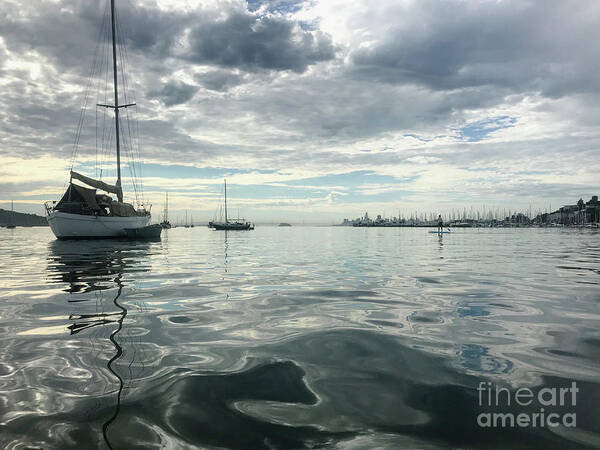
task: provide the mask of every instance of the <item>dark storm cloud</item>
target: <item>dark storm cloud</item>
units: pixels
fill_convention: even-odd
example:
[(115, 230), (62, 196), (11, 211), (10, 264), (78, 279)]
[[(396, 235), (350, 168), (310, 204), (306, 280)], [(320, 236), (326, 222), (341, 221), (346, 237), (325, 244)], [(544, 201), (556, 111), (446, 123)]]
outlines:
[(68, 0), (59, 6), (53, 2), (33, 2), (22, 7), (6, 2), (0, 3), (0, 34), (10, 52), (21, 54), (34, 50), (48, 58), (61, 67), (81, 67), (88, 69), (90, 62), (90, 53), (94, 51), (106, 5), (105, 3), (76, 0)]
[(194, 95), (197, 91), (198, 87), (178, 81), (169, 81), (157, 90), (152, 90), (148, 92), (148, 97), (158, 98), (164, 105), (169, 106), (179, 105), (188, 102)]
[(299, 73), (304, 72), (308, 66), (318, 62), (330, 60), (335, 57), (335, 49), (329, 37), (320, 32), (309, 32), (302, 29), (295, 23), (283, 17), (273, 16), (258, 17), (246, 12), (234, 11), (225, 19), (199, 25), (190, 29), (189, 46), (181, 56), (192, 62), (200, 64), (214, 64), (225, 67), (237, 67), (247, 71), (253, 71), (262, 69), (273, 70), (289, 70)]
[(127, 26), (123, 30), (123, 35), (129, 48), (133, 51), (140, 51), (157, 59), (171, 57), (173, 49), (178, 45), (183, 30), (196, 20), (192, 14), (184, 14), (180, 12), (159, 10), (158, 3), (151, 4), (147, 3), (145, 7), (138, 6), (133, 7), (127, 2), (118, 8), (118, 20)]
[(195, 75), (195, 79), (207, 89), (215, 91), (226, 91), (231, 88), (239, 85), (244, 82), (244, 76), (225, 70), (215, 70), (210, 72)]
[(356, 50), (351, 54), (357, 76), (392, 83), (418, 83), (437, 90), (449, 90), (470, 86), (494, 85), (517, 91), (539, 91), (548, 96), (558, 96), (574, 92), (599, 91), (600, 81), (595, 75), (600, 67), (600, 46), (595, 44), (600, 37), (599, 27), (600, 3), (594, 2), (529, 1), (525, 2), (469, 2), (450, 0), (442, 1), (425, 0), (411, 3), (406, 7), (394, 7), (398, 22), (381, 35), (378, 44)]
[[(119, 2), (117, 12), (120, 21), (127, 24), (116, 33), (124, 39), (130, 52), (140, 52), (155, 59), (179, 58), (192, 63), (237, 67), (247, 71), (266, 70), (304, 72), (309, 65), (335, 58), (335, 50), (330, 37), (319, 31), (305, 31), (294, 21), (280, 15), (258, 16), (245, 9), (236, 8), (226, 3), (220, 5), (220, 9), (198, 9), (185, 13), (160, 10), (157, 2), (134, 7), (128, 2)], [(36, 50), (62, 67), (79, 67), (80, 74), (84, 74), (89, 66), (90, 54), (95, 47), (99, 37), (103, 40), (108, 39), (110, 30), (105, 26), (103, 34), (99, 34), (108, 2), (93, 2), (81, 0), (64, 0), (58, 5), (52, 2), (34, 1), (17, 14), (14, 5), (8, 3), (0, 4), (0, 35), (6, 41), (9, 51), (20, 53)], [(171, 66), (154, 64), (153, 69), (167, 72)], [(184, 42), (188, 33), (190, 42)]]
[[(10, 53), (17, 55), (25, 55), (32, 51), (38, 53), (40, 62), (55, 67), (68, 77), (79, 76), (88, 76), (95, 54), (101, 54), (99, 44), (107, 45), (110, 35), (110, 28), (106, 19), (108, 2), (77, 0), (64, 0), (60, 3), (39, 1), (33, 1), (17, 6), (7, 2), (0, 2), (0, 35)], [(128, 21), (126, 28), (118, 30), (118, 37), (123, 30), (123, 36), (119, 40), (126, 40), (131, 52), (138, 50), (153, 50), (155, 54), (166, 54), (171, 46), (172, 38), (169, 32), (173, 31), (174, 24), (179, 22), (180, 16), (167, 13), (162, 14), (155, 10), (131, 9), (130, 2), (120, 2), (118, 14)], [(76, 84), (84, 84), (80, 81), (75, 80)]]
[[(134, 70), (132, 79), (139, 82), (138, 89), (155, 97), (167, 106), (181, 105), (191, 100), (198, 88), (189, 84), (173, 80), (165, 83), (159, 80), (177, 70), (194, 76), (193, 58), (209, 66), (228, 65), (227, 69), (214, 69), (194, 79), (209, 90), (224, 91), (247, 80), (246, 70), (254, 72), (261, 70), (275, 73), (280, 70), (304, 71), (311, 64), (333, 57), (333, 48), (330, 38), (321, 33), (303, 31), (293, 20), (281, 17), (261, 17), (230, 3), (219, 4), (217, 9), (203, 8), (184, 12), (160, 9), (156, 3), (147, 2), (132, 8), (130, 1), (119, 1), (117, 10), (130, 59), (129, 68)], [(5, 113), (0, 123), (0, 153), (19, 154), (26, 158), (49, 154), (59, 157), (70, 155), (79, 111), (84, 97), (83, 92), (90, 69), (108, 2), (80, 0), (63, 0), (59, 3), (32, 0), (17, 7), (16, 3), (0, 2), (0, 57), (0, 73), (3, 83), (3, 93), (0, 104)], [(184, 144), (176, 152), (186, 152), (188, 148), (199, 148), (196, 141), (187, 135), (187, 131), (166, 122), (160, 128), (170, 141)], [(202, 49), (191, 47), (183, 35), (193, 36), (192, 42), (197, 45), (204, 28), (224, 39), (220, 43), (213, 40)], [(28, 66), (8, 65), (4, 61), (18, 58), (41, 65), (43, 75), (35, 80)], [(83, 154), (93, 151), (93, 133), (90, 145), (82, 136)], [(140, 98), (139, 105), (144, 114), (154, 115)], [(93, 107), (88, 106), (87, 123), (94, 118)], [(201, 145), (209, 153), (213, 152), (211, 145)], [(245, 56), (236, 53), (247, 50), (251, 53)], [(232, 146), (229, 153), (235, 155), (237, 148)]]

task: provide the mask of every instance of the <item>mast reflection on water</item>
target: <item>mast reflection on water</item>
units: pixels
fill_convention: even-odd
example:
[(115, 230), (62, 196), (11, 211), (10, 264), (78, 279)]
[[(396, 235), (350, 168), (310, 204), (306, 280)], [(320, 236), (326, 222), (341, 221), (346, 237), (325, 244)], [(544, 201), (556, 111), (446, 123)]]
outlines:
[[(73, 305), (73, 311), (69, 316), (70, 323), (67, 327), (72, 335), (82, 334), (90, 338), (93, 352), (99, 341), (110, 341), (113, 349), (110, 359), (106, 360), (106, 355), (96, 355), (96, 367), (91, 367), (90, 371), (104, 365), (117, 383), (114, 409), (102, 425), (102, 435), (109, 448), (113, 448), (110, 438), (110, 427), (118, 419), (124, 392), (142, 372), (145, 368), (142, 351), (137, 351), (141, 344), (126, 333), (122, 335), (128, 311), (127, 303), (122, 301), (126, 292), (135, 291), (135, 279), (127, 277), (127, 274), (149, 272), (149, 267), (144, 265), (149, 253), (150, 244), (137, 242), (113, 240), (100, 241), (54, 241), (49, 244), (48, 263), (51, 282), (66, 283), (67, 302)], [(129, 378), (125, 378), (117, 367), (127, 363)], [(132, 348), (130, 361), (123, 361), (127, 346)], [(131, 368), (137, 365), (141, 367), (141, 371), (134, 376)], [(107, 304), (106, 297), (110, 298), (110, 309), (106, 311)], [(103, 397), (114, 395), (112, 391), (103, 393)], [(136, 301), (138, 309), (143, 311), (143, 305)], [(100, 332), (89, 332), (93, 329)]]

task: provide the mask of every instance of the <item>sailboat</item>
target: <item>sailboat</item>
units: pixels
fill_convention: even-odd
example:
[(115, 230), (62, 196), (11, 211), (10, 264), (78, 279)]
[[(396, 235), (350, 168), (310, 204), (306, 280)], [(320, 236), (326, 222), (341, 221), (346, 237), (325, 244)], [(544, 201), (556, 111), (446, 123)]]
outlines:
[(224, 180), (224, 208), (225, 220), (224, 222), (218, 221), (212, 221), (208, 225), (216, 230), (254, 230), (254, 225), (240, 218), (231, 220), (228, 219), (227, 204), (227, 189), (226, 180)]
[[(142, 207), (136, 209), (132, 204), (123, 202), (123, 196), (121, 170), (121, 130), (126, 135), (130, 128), (120, 124), (119, 117), (120, 110), (135, 106), (135, 103), (119, 103), (116, 30), (119, 29), (115, 22), (115, 7), (114, 0), (110, 0), (110, 21), (112, 44), (112, 65), (114, 105), (97, 103), (96, 106), (114, 110), (114, 134), (116, 150), (116, 167), (117, 179), (114, 185), (92, 178), (71, 170), (69, 182), (66, 192), (58, 202), (45, 203), (47, 220), (53, 232), (58, 239), (90, 238), (105, 238), (126, 236), (132, 232), (146, 227), (151, 218), (150, 211)], [(97, 189), (117, 196), (116, 200), (108, 195), (95, 193)], [(79, 128), (76, 139), (75, 152), (81, 131)], [(85, 106), (79, 124), (83, 122)], [(88, 187), (74, 183), (75, 179)], [(123, 92), (123, 98), (127, 101), (127, 93)], [(125, 75), (121, 73), (122, 80), (126, 80)], [(130, 115), (125, 111), (126, 118)]]
[(11, 201), (11, 210), (10, 221), (6, 226), (6, 228), (11, 229), (17, 228), (14, 222), (14, 204), (12, 200)]
[(165, 193), (165, 204), (164, 211), (163, 220), (160, 225), (164, 229), (169, 229), (172, 227), (168, 219), (168, 193)]

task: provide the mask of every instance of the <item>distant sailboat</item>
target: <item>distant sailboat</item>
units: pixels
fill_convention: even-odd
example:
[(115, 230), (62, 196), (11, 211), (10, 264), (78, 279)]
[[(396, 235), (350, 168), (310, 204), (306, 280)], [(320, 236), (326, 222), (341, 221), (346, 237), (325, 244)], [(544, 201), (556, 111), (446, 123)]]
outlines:
[[(218, 210), (218, 215), (215, 211), (215, 216), (212, 221), (209, 221), (208, 223), (208, 227), (210, 228), (214, 228), (214, 223), (222, 222), (222, 216), (223, 218), (222, 211), (222, 205), (219, 205)], [(218, 216), (218, 221), (217, 219)]]
[(224, 185), (224, 206), (225, 222), (215, 221), (209, 222), (209, 226), (217, 230), (253, 230), (255, 225), (244, 220), (239, 218), (231, 220), (228, 219), (227, 206), (227, 192), (226, 179)]
[(17, 228), (16, 227), (14, 219), (14, 204), (12, 200), (11, 201), (11, 209), (10, 220), (9, 222), (6, 226), (6, 228), (11, 229)]
[(164, 211), (163, 220), (160, 225), (161, 225), (163, 229), (169, 229), (172, 227), (168, 219), (168, 193), (165, 193), (165, 204)]
[[(126, 103), (128, 99), (127, 93), (123, 91), (124, 104), (119, 104), (116, 30), (120, 29), (115, 22), (115, 11), (114, 0), (110, 0), (110, 22), (112, 41), (112, 69), (114, 104), (98, 104), (96, 106), (114, 110), (114, 129), (110, 134), (114, 133), (116, 149), (116, 167), (117, 179), (114, 185), (109, 184), (86, 176), (71, 170), (68, 188), (59, 202), (46, 203), (47, 220), (55, 236), (60, 239), (117, 237), (127, 235), (127, 230), (137, 229), (145, 227), (150, 220), (150, 212), (144, 208), (137, 209), (131, 204), (123, 202), (123, 196), (121, 170), (121, 148), (120, 131), (124, 132), (123, 143), (125, 150), (132, 152), (131, 142), (127, 143), (125, 137), (132, 132), (128, 125), (126, 129), (119, 121), (119, 115), (120, 109), (135, 106), (135, 103)], [(76, 151), (81, 131), (85, 110), (84, 106), (74, 149)], [(105, 194), (96, 194), (96, 188), (117, 196), (117, 201)], [(72, 181), (77, 180), (92, 188), (84, 187)], [(123, 74), (121, 79), (126, 80)], [(124, 114), (129, 117), (128, 113)]]

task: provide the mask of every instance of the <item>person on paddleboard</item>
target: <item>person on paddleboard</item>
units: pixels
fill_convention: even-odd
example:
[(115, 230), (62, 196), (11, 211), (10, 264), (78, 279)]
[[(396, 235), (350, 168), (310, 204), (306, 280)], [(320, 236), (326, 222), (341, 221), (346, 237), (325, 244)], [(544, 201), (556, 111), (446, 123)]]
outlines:
[(441, 214), (439, 214), (438, 217), (437, 222), (438, 220), (438, 233), (444, 232), (443, 231), (443, 220)]

